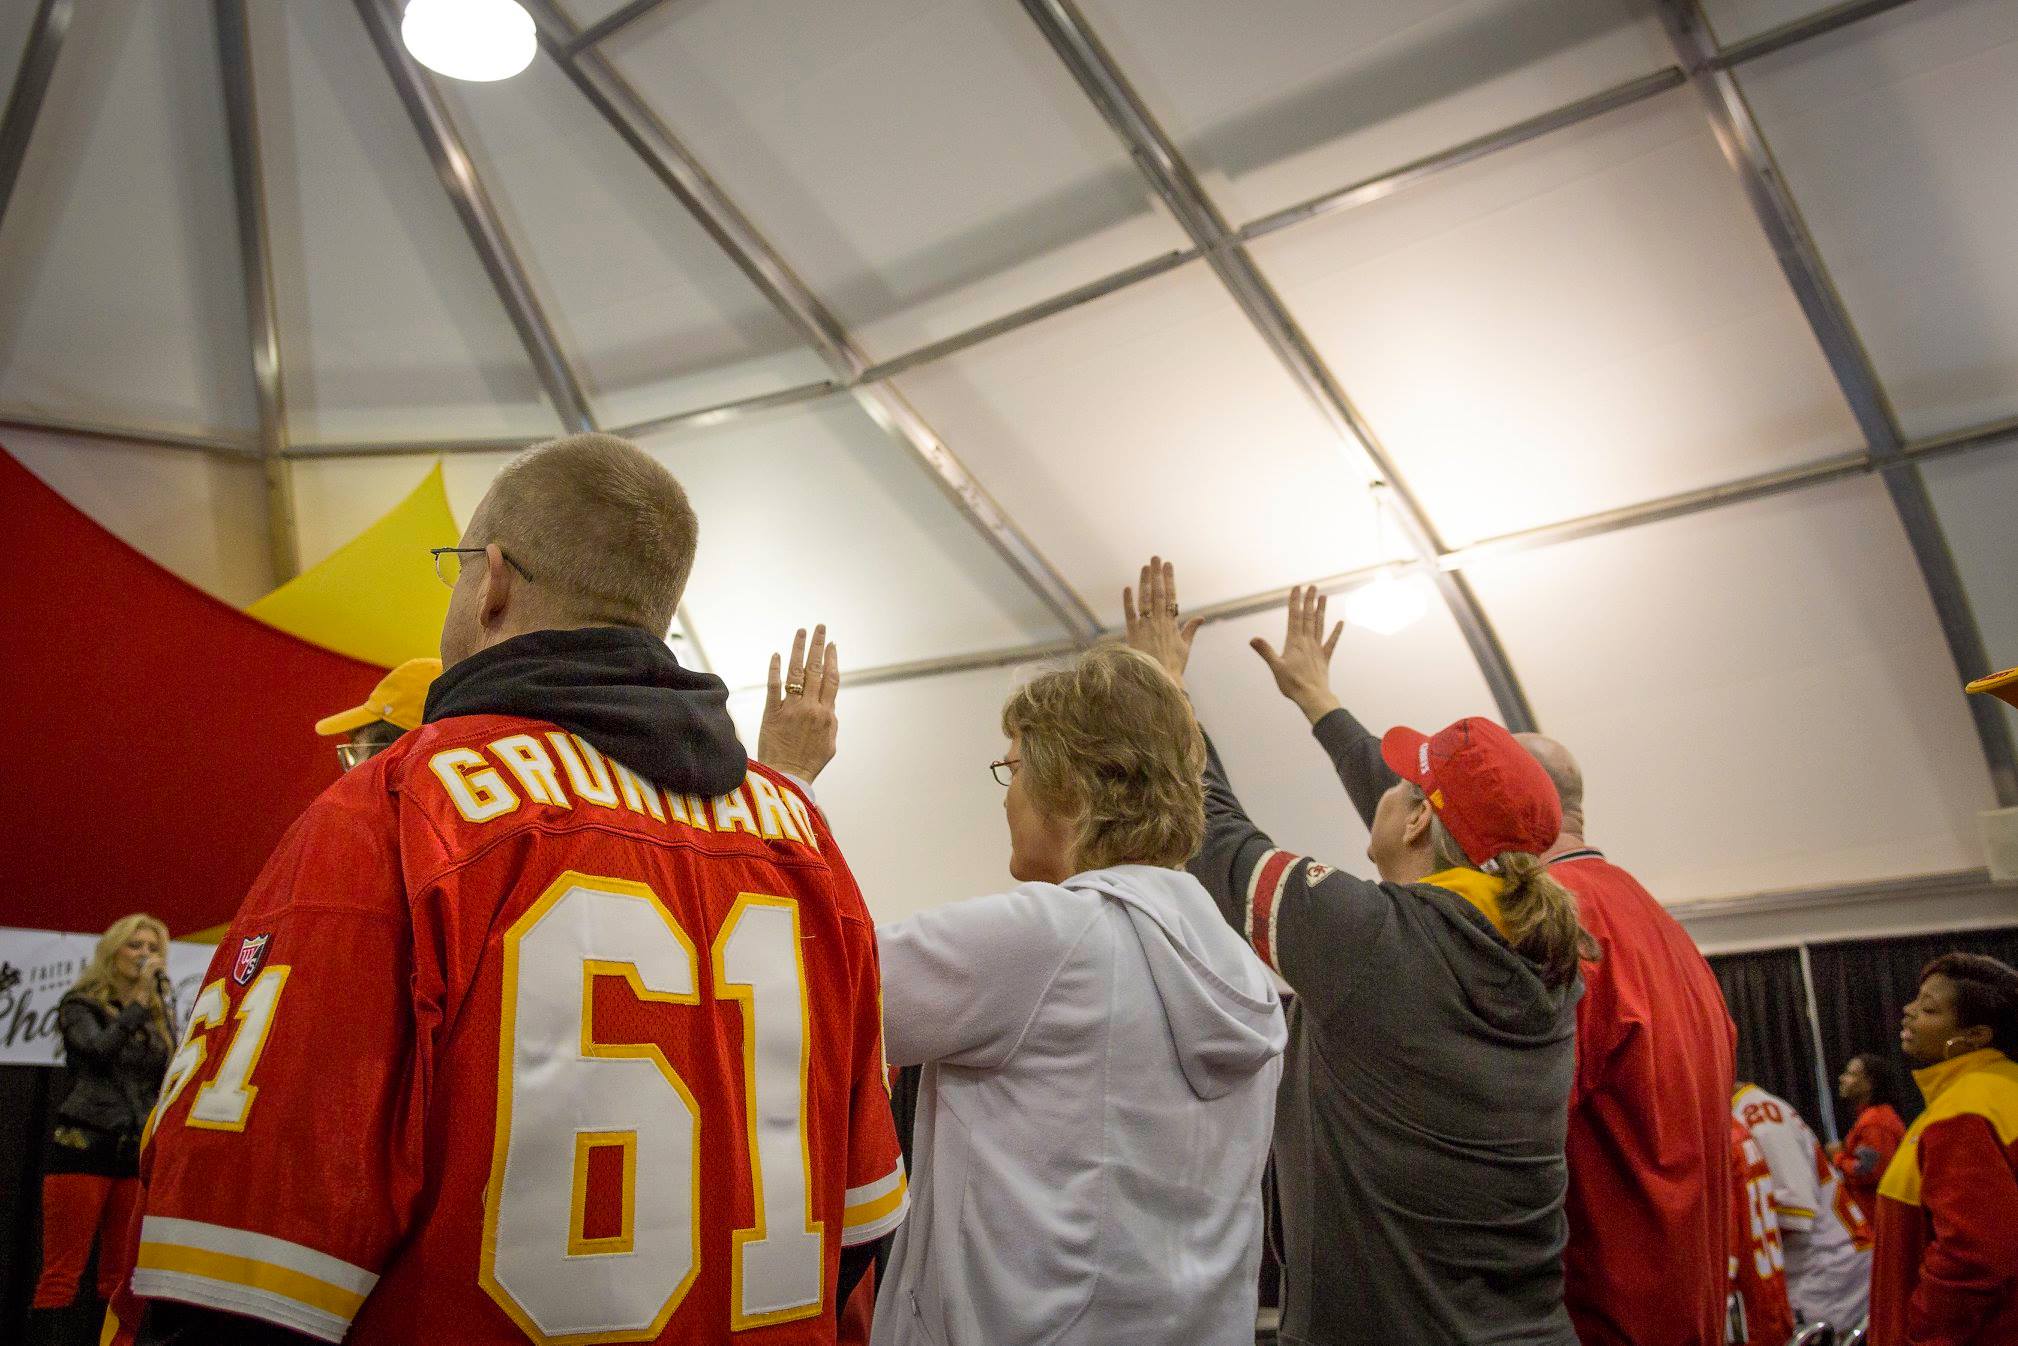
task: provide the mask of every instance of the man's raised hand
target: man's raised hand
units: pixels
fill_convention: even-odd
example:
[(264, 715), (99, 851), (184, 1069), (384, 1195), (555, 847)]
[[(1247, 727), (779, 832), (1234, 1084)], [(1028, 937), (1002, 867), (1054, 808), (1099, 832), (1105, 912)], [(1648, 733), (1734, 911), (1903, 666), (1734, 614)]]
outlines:
[(1327, 600), (1314, 586), (1292, 588), (1289, 601), (1285, 639), (1279, 654), (1264, 638), (1256, 637), (1249, 644), (1266, 663), (1281, 693), (1297, 705), (1313, 724), (1341, 704), (1329, 687), (1329, 666), (1344, 623), (1333, 624), (1327, 636), (1325, 628)]
[(841, 679), (837, 645), (828, 644), (824, 624), (814, 627), (809, 648), (807, 631), (802, 628), (796, 632), (788, 666), (774, 652), (769, 666), (765, 707), (759, 734), (757, 760), (763, 764), (810, 784), (836, 755), (838, 734), (837, 696)]
[(1124, 588), (1123, 603), (1128, 645), (1152, 657), (1182, 686), (1191, 646), (1202, 619), (1194, 618), (1181, 622), (1176, 592), (1174, 564), (1154, 556), (1140, 571), (1138, 588)]

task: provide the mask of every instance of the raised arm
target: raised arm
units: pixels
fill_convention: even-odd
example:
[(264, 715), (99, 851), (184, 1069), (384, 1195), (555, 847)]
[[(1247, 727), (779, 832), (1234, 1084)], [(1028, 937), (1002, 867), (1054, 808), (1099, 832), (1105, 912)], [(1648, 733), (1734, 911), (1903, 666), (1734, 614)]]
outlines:
[(1379, 799), (1398, 780), (1381, 759), (1379, 740), (1345, 709), (1330, 689), (1329, 666), (1342, 631), (1342, 622), (1326, 630), (1327, 599), (1314, 586), (1293, 588), (1289, 600), (1284, 643), (1279, 654), (1264, 638), (1257, 637), (1249, 643), (1268, 667), (1280, 692), (1300, 709), (1312, 726), (1317, 741), (1324, 748), (1363, 823), (1370, 828)]
[(781, 667), (781, 656), (774, 653), (769, 665), (766, 701), (758, 741), (757, 760), (809, 786), (836, 754), (838, 741), (837, 697), (841, 679), (837, 644), (829, 644), (824, 623), (814, 628), (809, 649), (806, 629), (796, 632), (788, 667)]
[[(1212, 895), (1227, 921), (1245, 937), (1265, 963), (1285, 978), (1314, 1013), (1323, 1016), (1346, 1000), (1356, 959), (1392, 912), (1382, 884), (1360, 879), (1279, 847), (1249, 819), (1234, 792), (1215, 747), (1206, 736), (1205, 833), (1201, 848), (1188, 867)], [(1155, 557), (1141, 574), (1141, 589), (1123, 592), (1129, 644), (1155, 657), (1181, 686), (1198, 620), (1180, 624), (1173, 566)], [(1322, 599), (1312, 609), (1321, 627)]]

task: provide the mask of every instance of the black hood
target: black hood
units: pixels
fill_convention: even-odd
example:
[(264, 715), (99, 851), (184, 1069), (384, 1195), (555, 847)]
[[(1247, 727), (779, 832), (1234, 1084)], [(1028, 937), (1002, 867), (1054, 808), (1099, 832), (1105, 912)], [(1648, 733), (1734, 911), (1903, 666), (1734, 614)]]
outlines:
[(664, 642), (634, 628), (594, 627), (533, 632), (507, 640), (455, 664), (436, 679), (427, 696), (424, 719), (428, 723), (463, 715), (498, 714), (547, 721), (579, 735), (604, 754), (665, 789), (712, 798), (733, 791), (745, 777), (748, 760), (726, 708), (727, 688), (717, 676), (683, 669)]

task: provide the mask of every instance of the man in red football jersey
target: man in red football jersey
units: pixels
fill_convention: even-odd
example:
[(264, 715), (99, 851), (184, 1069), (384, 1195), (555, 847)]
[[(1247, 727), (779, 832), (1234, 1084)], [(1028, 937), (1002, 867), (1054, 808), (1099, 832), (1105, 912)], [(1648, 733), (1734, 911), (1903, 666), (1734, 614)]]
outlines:
[(1773, 1173), (1744, 1123), (1733, 1117), (1730, 1122), (1731, 1160), (1729, 1283), (1739, 1309), (1726, 1340), (1733, 1346), (1784, 1346), (1794, 1334), (1795, 1324), (1784, 1268), (1784, 1251), (1773, 1200)]
[[(211, 1346), (346, 1339), (354, 1343), (699, 1342), (762, 1326), (768, 1343), (832, 1342), (836, 1316), (875, 1242), (903, 1217), (906, 1185), (883, 1082), (875, 937), (860, 895), (819, 814), (784, 773), (746, 761), (720, 680), (681, 668), (664, 643), (696, 552), (697, 520), (676, 480), (634, 444), (593, 434), (541, 445), (508, 464), (439, 568), (453, 591), (425, 724), (333, 785), (290, 830), (221, 941), (149, 1129), (132, 1289), (115, 1308), (127, 1340)], [(785, 694), (831, 702), (838, 669), (816, 648)]]
[[(1564, 1253), (1565, 1301), (1582, 1346), (1718, 1346), (1724, 1325), (1729, 1174), (1728, 1104), (1734, 1083), (1735, 1033), (1714, 975), (1686, 932), (1636, 880), (1584, 840), (1583, 781), (1575, 761), (1561, 745), (1538, 734), (1516, 736), (1554, 780), (1562, 807), (1561, 833), (1545, 857), (1551, 875), (1576, 897), (1580, 922), (1602, 954), (1583, 968), (1585, 992), (1577, 1007), (1577, 1066), (1568, 1120), (1568, 1243)], [(1326, 628), (1324, 597), (1313, 588), (1292, 590), (1284, 645), (1279, 652), (1259, 637), (1251, 643), (1273, 673), (1280, 691), (1303, 711), (1364, 822), (1370, 826), (1379, 797), (1397, 779), (1381, 759), (1380, 740), (1346, 710), (1329, 686), (1329, 666), (1341, 627)]]

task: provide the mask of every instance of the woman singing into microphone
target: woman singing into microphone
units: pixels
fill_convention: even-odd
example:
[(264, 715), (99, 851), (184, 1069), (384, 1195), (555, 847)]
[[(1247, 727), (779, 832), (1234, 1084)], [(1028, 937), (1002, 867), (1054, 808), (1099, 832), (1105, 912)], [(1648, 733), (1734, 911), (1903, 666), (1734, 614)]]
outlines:
[(43, 1263), (32, 1304), (42, 1335), (52, 1332), (55, 1312), (73, 1303), (95, 1239), (100, 1243), (96, 1281), (100, 1298), (108, 1298), (127, 1274), (124, 1237), (138, 1191), (137, 1159), (142, 1128), (155, 1103), (173, 1045), (165, 968), (169, 933), (155, 917), (138, 912), (117, 920), (98, 941), (93, 957), (57, 1008), (71, 1088), (52, 1118), (45, 1151), (43, 1190)]

